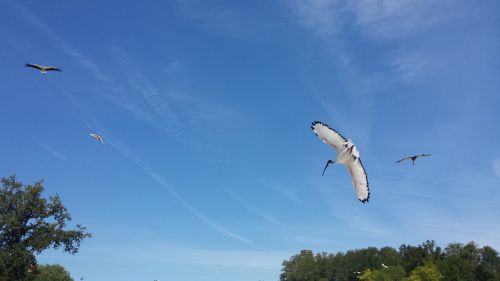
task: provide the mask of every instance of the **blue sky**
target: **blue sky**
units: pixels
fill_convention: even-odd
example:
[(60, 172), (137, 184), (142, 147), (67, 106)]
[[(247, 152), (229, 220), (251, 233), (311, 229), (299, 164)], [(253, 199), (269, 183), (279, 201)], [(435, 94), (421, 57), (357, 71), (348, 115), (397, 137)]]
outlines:
[[(39, 262), (64, 264), (75, 279), (85, 275), (86, 280), (242, 280), (278, 280), (282, 261), (302, 249), (333, 252), (370, 246), (417, 244), (432, 238), (440, 244), (474, 241), (500, 249), (500, 125), (500, 32), (500, 6), (497, 1), (357, 0), (204, 1), (193, 0), (134, 2), (130, 1), (38, 2), (0, 1), (0, 52), (1, 66), (0, 123), (2, 129), (0, 175), (16, 174), (25, 184), (45, 178), (46, 194), (59, 194), (77, 222), (83, 224), (93, 235), (75, 256), (51, 250), (39, 256)], [(356, 200), (346, 168), (335, 166), (322, 178), (320, 173), (327, 159), (334, 159), (336, 154), (313, 135), (309, 127), (311, 121), (321, 120), (353, 140), (359, 150), (371, 184), (371, 201), (364, 205)], [(60, 66), (63, 72), (44, 75), (23, 66), (26, 62)], [(424, 152), (433, 156), (412, 163), (393, 164), (401, 157)], [(87, 134), (101, 132), (105, 142), (102, 146)]]

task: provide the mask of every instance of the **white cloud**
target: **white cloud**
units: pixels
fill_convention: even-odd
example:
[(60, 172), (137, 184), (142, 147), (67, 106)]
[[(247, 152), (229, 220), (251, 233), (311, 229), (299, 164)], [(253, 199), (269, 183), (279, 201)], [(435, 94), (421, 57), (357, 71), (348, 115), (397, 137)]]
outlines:
[(345, 22), (347, 9), (346, 2), (341, 0), (291, 0), (289, 3), (292, 10), (298, 17), (299, 23), (305, 27), (313, 30), (317, 34), (323, 36), (331, 35), (339, 30)]
[(454, 10), (446, 8), (450, 5), (443, 2), (445, 1), (419, 0), (360, 0), (351, 6), (355, 16), (355, 22), (372, 36), (378, 38), (387, 38), (402, 37), (419, 32), (433, 26), (446, 20)]
[(420, 32), (438, 24), (446, 21), (452, 16), (455, 9), (451, 9), (454, 4), (429, 0), (365, 0), (357, 1), (335, 0), (289, 0), (289, 5), (298, 18), (300, 24), (312, 30), (319, 35), (327, 36), (337, 33), (347, 24), (351, 24), (362, 29), (366, 33), (375, 38), (389, 38), (402, 37)]
[[(419, 0), (362, 0), (358, 1), (336, 0), (289, 0), (288, 3), (299, 24), (314, 33), (326, 43), (332, 54), (341, 61), (348, 62), (344, 65), (348, 71), (355, 71), (363, 68), (356, 65), (355, 51), (350, 48), (350, 41), (353, 35), (372, 41), (395, 42), (396, 52), (387, 47), (383, 48), (390, 52), (383, 54), (384, 60), (380, 63), (390, 68), (388, 73), (382, 73), (378, 72), (379, 78), (385, 78), (387, 84), (393, 81), (412, 82), (419, 81), (429, 75), (428, 71), (439, 66), (442, 61), (443, 49), (430, 45), (409, 44), (410, 39), (416, 39), (420, 42), (426, 38), (432, 31), (436, 31), (445, 24), (452, 22), (463, 15), (465, 8), (455, 2), (445, 1)], [(355, 77), (359, 80), (364, 77)]]

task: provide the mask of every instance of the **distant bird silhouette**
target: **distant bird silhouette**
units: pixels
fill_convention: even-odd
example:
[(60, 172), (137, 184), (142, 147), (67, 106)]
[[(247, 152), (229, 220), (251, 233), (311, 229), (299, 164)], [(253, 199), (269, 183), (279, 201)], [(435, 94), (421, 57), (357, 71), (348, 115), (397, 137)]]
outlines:
[(32, 64), (29, 63), (25, 64), (25, 67), (29, 67), (34, 68), (40, 70), (42, 74), (46, 74), (48, 70), (49, 71), (56, 71), (60, 72), (62, 71), (58, 68), (53, 66), (45, 66), (36, 64)]
[(91, 136), (96, 139), (96, 140), (101, 142), (103, 145), (103, 139), (101, 135), (93, 133), (90, 133), (92, 134), (88, 134)]
[(323, 176), (326, 169), (329, 165), (338, 163), (343, 164), (346, 166), (351, 176), (352, 181), (358, 200), (364, 203), (368, 202), (370, 195), (368, 180), (365, 170), (359, 157), (359, 152), (350, 139), (348, 140), (339, 133), (331, 128), (329, 126), (318, 121), (313, 121), (311, 127), (313, 131), (324, 143), (328, 144), (336, 150), (337, 157), (335, 161), (328, 160), (323, 171)]
[(398, 163), (399, 163), (405, 160), (412, 160), (414, 166), (415, 161), (418, 157), (422, 157), (431, 156), (431, 154), (421, 154), (417, 155), (406, 157), (395, 162)]
[(386, 268), (390, 268), (382, 263), (382, 267), (388, 269)]

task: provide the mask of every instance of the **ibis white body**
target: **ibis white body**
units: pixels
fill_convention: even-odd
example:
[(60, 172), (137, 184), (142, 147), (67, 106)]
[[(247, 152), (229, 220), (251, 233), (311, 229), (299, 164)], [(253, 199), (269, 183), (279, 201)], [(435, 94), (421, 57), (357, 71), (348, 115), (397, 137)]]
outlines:
[(351, 140), (345, 138), (339, 133), (320, 121), (314, 121), (311, 127), (314, 133), (325, 143), (330, 145), (336, 152), (337, 156), (335, 161), (328, 160), (327, 164), (325, 167), (324, 172), (330, 163), (339, 164), (343, 164), (348, 170), (351, 176), (353, 186), (359, 201), (365, 203), (369, 201), (370, 193), (367, 175), (359, 156), (359, 152)]

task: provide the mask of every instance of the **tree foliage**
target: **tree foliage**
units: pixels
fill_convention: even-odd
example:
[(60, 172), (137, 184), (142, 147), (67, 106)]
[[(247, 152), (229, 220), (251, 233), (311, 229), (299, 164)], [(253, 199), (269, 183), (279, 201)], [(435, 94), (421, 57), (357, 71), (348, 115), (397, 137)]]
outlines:
[(37, 268), (38, 272), (36, 276), (33, 281), (73, 281), (73, 280), (68, 272), (62, 266), (58, 265), (42, 265)]
[(421, 266), (416, 267), (411, 273), (409, 277), (404, 279), (404, 281), (440, 281), (444, 277), (438, 269), (437, 266), (431, 263), (428, 263), (427, 265)]
[(43, 182), (39, 181), (32, 185), (24, 185), (16, 180), (15, 176), (1, 178), (0, 199), (0, 281), (17, 281), (30, 280), (32, 276), (27, 273), (29, 268), (36, 264), (35, 255), (49, 248), (61, 248), (66, 252), (73, 254), (77, 252), (83, 239), (91, 236), (81, 225), (77, 224), (74, 229), (66, 229), (67, 223), (72, 220), (68, 211), (61, 201), (58, 195), (52, 196), (46, 199), (41, 196), (44, 189)]
[[(437, 246), (434, 241), (427, 241), (418, 246), (400, 245), (399, 250), (389, 247), (379, 249), (372, 247), (333, 254), (323, 253), (314, 255), (311, 250), (303, 250), (300, 254), (292, 256), (289, 260), (284, 260), (280, 281), (303, 281), (307, 280), (342, 281), (353, 281), (357, 280), (372, 281), (500, 281), (500, 257), (496, 250), (488, 246), (480, 248), (473, 242), (466, 244), (452, 243), (443, 249)], [(384, 268), (381, 263), (389, 267)]]

